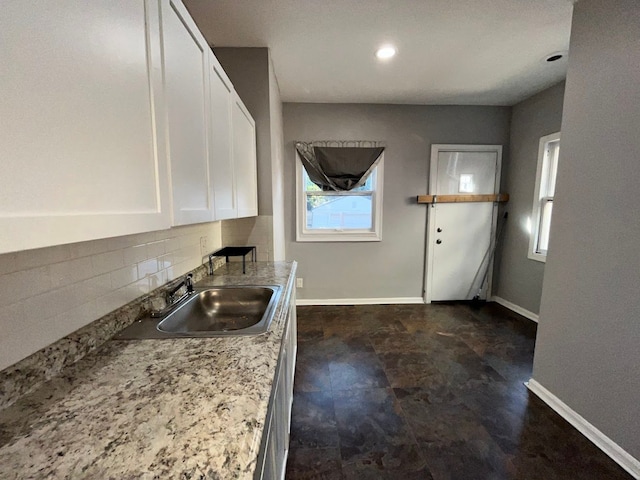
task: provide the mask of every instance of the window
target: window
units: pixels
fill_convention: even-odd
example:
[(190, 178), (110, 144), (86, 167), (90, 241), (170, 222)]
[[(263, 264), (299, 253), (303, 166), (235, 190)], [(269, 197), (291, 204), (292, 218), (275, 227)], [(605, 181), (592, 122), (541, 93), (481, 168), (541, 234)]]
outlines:
[(531, 220), (531, 229), (529, 253), (529, 258), (540, 261), (545, 262), (547, 255), (553, 206), (560, 145), (560, 132), (540, 138), (535, 190)]
[(311, 181), (299, 158), (296, 163), (297, 205), (297, 241), (316, 241), (320, 242), (341, 241), (381, 241), (382, 206), (383, 156), (364, 184), (350, 191), (324, 191)]

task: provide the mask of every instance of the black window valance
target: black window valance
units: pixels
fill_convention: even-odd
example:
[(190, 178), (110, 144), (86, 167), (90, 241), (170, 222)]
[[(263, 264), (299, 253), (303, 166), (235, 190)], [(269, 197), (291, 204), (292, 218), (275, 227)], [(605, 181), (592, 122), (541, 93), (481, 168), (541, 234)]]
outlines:
[(301, 159), (303, 165), (311, 181), (325, 191), (348, 191), (363, 185), (373, 170), (377, 166), (385, 147), (381, 142), (369, 141), (324, 141), (320, 142), (296, 142), (296, 149)]

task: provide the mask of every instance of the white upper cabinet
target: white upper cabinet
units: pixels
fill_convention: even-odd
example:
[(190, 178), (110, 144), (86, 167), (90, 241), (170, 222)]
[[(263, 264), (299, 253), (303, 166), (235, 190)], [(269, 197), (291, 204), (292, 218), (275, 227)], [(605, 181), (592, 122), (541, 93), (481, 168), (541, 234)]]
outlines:
[(255, 122), (236, 93), (231, 82), (180, 0), (162, 0), (162, 30), (164, 61), (165, 93), (168, 124), (168, 147), (172, 190), (173, 224), (179, 225), (257, 215), (257, 178)]
[(164, 120), (160, 110), (162, 86), (158, 3), (139, 0), (103, 0), (29, 3), (22, 0), (7, 0), (2, 3), (0, 55), (2, 70), (0, 77), (0, 253), (167, 228), (171, 225), (164, 141)]
[(37, 7), (22, 0), (7, 0), (2, 3), (0, 54), (0, 163), (0, 253), (164, 229), (179, 225), (257, 214), (255, 124), (181, 1), (177, 0), (68, 0), (61, 2), (38, 2)]
[(211, 179), (215, 195), (215, 220), (254, 216), (258, 215), (257, 196), (257, 170), (255, 122), (236, 92), (220, 64), (212, 53), (210, 59), (210, 117), (211, 121), (210, 152)]
[(233, 156), (235, 171), (236, 200), (237, 204), (237, 217), (258, 216), (257, 187), (256, 138), (255, 122), (235, 91), (232, 108)]
[(168, 147), (172, 189), (173, 217), (173, 225), (182, 225), (213, 220), (213, 191), (210, 181), (209, 155), (208, 151), (209, 83), (209, 67), (210, 49), (183, 5), (176, 0), (163, 0), (161, 4), (162, 12), (162, 38), (164, 58), (165, 95), (168, 124)]
[(234, 182), (234, 165), (232, 153), (232, 123), (233, 87), (230, 81), (212, 52), (210, 58), (210, 79), (209, 83), (210, 93), (210, 117), (211, 121), (209, 151), (211, 174), (211, 181), (213, 185), (215, 209), (214, 220), (221, 220), (237, 217), (235, 180)]

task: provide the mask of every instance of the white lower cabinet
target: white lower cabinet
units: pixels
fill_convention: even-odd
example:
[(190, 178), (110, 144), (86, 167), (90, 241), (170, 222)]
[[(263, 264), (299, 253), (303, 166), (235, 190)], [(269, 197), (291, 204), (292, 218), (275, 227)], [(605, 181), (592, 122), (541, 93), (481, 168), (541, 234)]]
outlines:
[(286, 330), (277, 374), (275, 380), (270, 413), (265, 426), (267, 434), (263, 436), (266, 442), (264, 449), (264, 461), (262, 470), (255, 477), (262, 480), (284, 480), (289, 447), (291, 419), (291, 411), (293, 399), (293, 389), (295, 365), (297, 350), (297, 340), (295, 294), (295, 289), (292, 297), (287, 329)]

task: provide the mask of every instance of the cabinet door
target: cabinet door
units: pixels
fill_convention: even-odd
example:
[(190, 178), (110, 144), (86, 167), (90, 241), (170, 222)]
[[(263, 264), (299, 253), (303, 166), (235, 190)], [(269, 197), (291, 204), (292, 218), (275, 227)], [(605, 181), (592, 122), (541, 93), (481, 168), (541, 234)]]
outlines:
[[(287, 365), (287, 373), (288, 389), (287, 393), (288, 397), (288, 403), (286, 415), (286, 419), (288, 427), (288, 432), (290, 432), (291, 416), (293, 397), (295, 370), (297, 354), (297, 322), (296, 299), (296, 289), (294, 285), (290, 303), (289, 318), (288, 322), (287, 341), (288, 358)], [(288, 445), (288, 438), (287, 440), (287, 447)]]
[(291, 413), (293, 398), (293, 375), (297, 347), (296, 334), (297, 336), (295, 301), (295, 287), (294, 287), (286, 330), (284, 334), (283, 343), (284, 347), (279, 357), (279, 367), (274, 380), (273, 402), (269, 419), (263, 465), (260, 478), (264, 480), (284, 479), (289, 449)]
[(275, 478), (280, 479), (284, 478), (288, 449), (288, 421), (286, 417), (288, 402), (287, 382), (286, 377), (287, 352), (285, 348), (282, 353), (281, 362), (281, 366), (278, 377), (278, 393), (275, 398), (273, 423), (272, 424), (272, 433), (271, 438), (274, 443), (275, 472)]
[(276, 473), (277, 469), (276, 460), (276, 449), (274, 443), (274, 429), (273, 431), (274, 423), (274, 416), (273, 412), (264, 428), (269, 432), (266, 438), (267, 443), (265, 447), (264, 460), (260, 477), (261, 480), (276, 480)]
[(209, 154), (211, 170), (211, 180), (213, 187), (215, 208), (214, 219), (221, 220), (237, 217), (235, 180), (234, 182), (234, 166), (232, 152), (232, 132), (231, 128), (233, 99), (233, 87), (231, 83), (215, 56), (211, 52), (209, 61), (210, 115), (211, 120)]
[(233, 147), (236, 187), (237, 211), (237, 217), (258, 216), (257, 193), (257, 171), (255, 122), (238, 96), (234, 91), (234, 100), (232, 110)]
[(162, 87), (158, 4), (141, 0), (67, 0), (63, 2), (38, 2), (37, 6), (22, 0), (2, 1), (0, 57), (3, 72), (0, 78), (0, 155), (0, 253), (168, 228), (170, 224), (163, 119), (160, 111)]
[(178, 225), (209, 221), (213, 220), (213, 191), (210, 185), (208, 146), (209, 70), (208, 62), (210, 49), (183, 5), (177, 0), (163, 0), (161, 4), (162, 8), (162, 32), (164, 60), (165, 94), (168, 123), (168, 136), (171, 179), (173, 198), (173, 224)]

